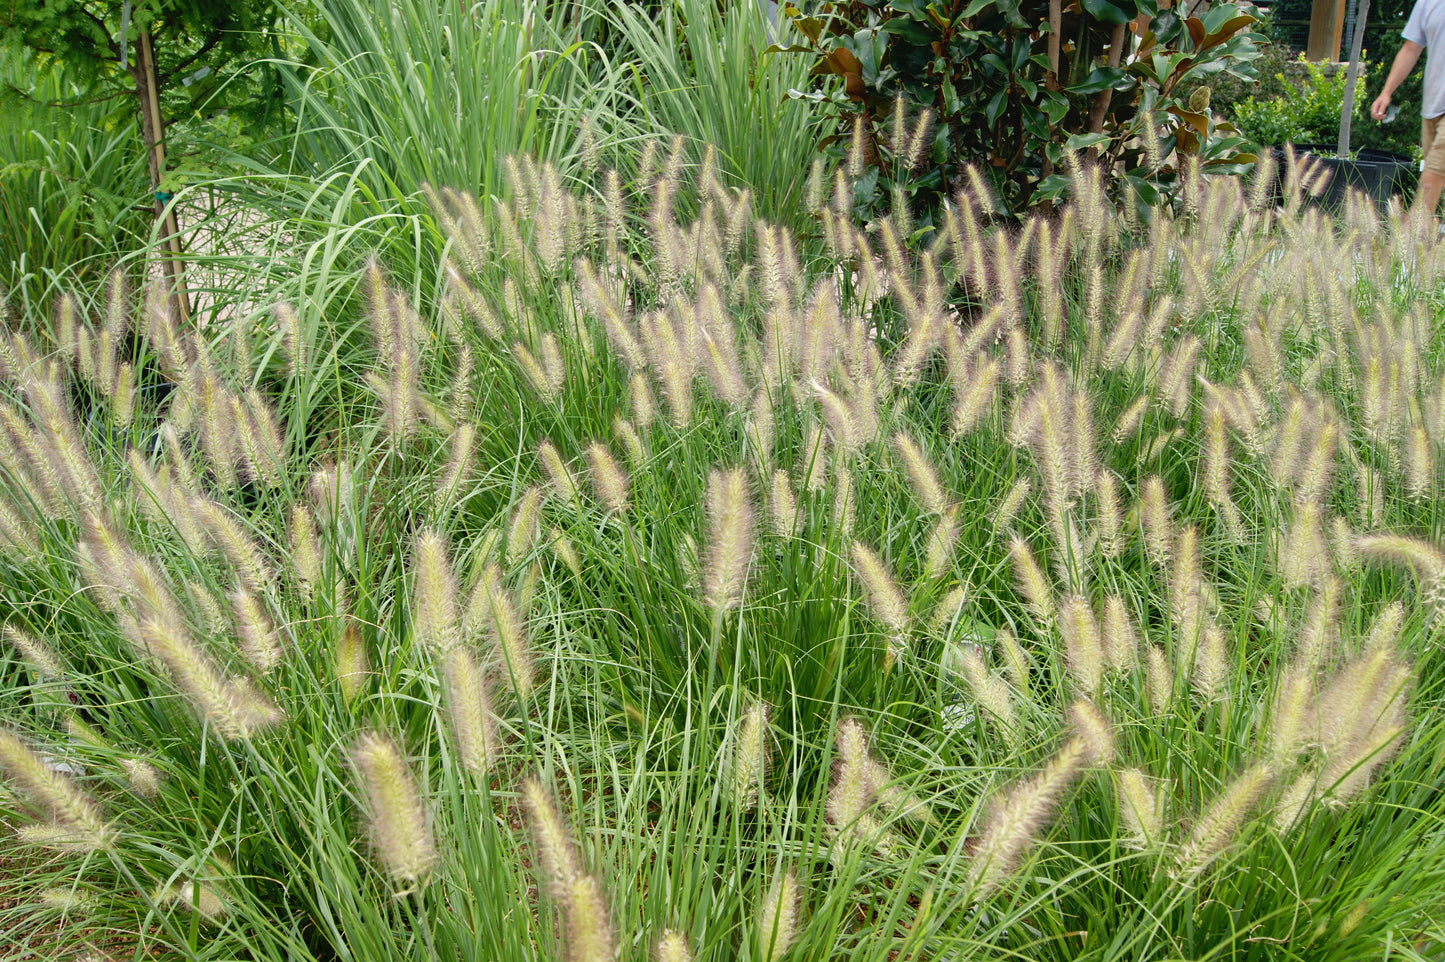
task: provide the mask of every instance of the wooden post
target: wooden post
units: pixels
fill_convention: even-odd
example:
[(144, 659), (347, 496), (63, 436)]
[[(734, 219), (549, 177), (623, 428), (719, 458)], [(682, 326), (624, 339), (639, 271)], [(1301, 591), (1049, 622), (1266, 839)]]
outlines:
[(166, 202), (158, 195), (165, 171), (164, 124), (158, 101), (158, 79), (149, 30), (140, 32), (137, 48), (137, 60), (133, 73), (141, 108), (143, 133), (146, 139), (155, 213), (158, 218), (162, 218), (161, 230), (168, 252), (161, 262), (177, 312), (177, 320), (183, 324), (189, 321), (191, 313), (181, 257), (182, 248), (178, 224), (173, 208), (167, 209)]
[(1310, 21), (1310, 29), (1306, 52), (1306, 59), (1313, 62), (1339, 60), (1346, 9), (1346, 0), (1313, 0)]

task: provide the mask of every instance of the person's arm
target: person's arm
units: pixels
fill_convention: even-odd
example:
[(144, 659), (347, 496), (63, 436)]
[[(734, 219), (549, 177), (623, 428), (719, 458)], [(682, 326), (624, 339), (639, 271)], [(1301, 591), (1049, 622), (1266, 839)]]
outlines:
[(1424, 49), (1423, 45), (1407, 39), (1402, 45), (1395, 58), (1381, 93), (1372, 104), (1371, 115), (1377, 120), (1383, 120), (1389, 107), (1393, 93), (1410, 74)]

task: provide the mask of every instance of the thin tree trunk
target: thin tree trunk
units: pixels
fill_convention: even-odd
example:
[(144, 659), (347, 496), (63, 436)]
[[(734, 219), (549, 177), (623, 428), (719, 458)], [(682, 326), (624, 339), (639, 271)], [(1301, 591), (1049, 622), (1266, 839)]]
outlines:
[(181, 256), (183, 252), (177, 220), (173, 208), (169, 209), (160, 195), (160, 189), (165, 174), (164, 123), (158, 100), (158, 83), (150, 32), (146, 30), (140, 33), (135, 64), (130, 67), (142, 120), (142, 132), (145, 143), (156, 217), (162, 221), (160, 231), (168, 252), (161, 262), (180, 323), (189, 322), (190, 309)]
[[(1106, 88), (1097, 94), (1091, 108), (1087, 128), (1090, 133), (1102, 133), (1103, 122), (1111, 102), (1113, 92), (1112, 88)], [(1113, 26), (1107, 56), (1107, 67), (1116, 68), (1121, 60), (1123, 47), (1126, 37), (1127, 23)]]
[[(1062, 20), (1062, 0), (1049, 0), (1048, 16), (1049, 30), (1047, 38), (1047, 53), (1049, 64), (1049, 70), (1045, 78), (1045, 86), (1048, 91), (1057, 91), (1061, 88), (1057, 77), (1059, 73)], [(1041, 176), (1046, 177), (1053, 173), (1053, 165), (1046, 152), (1042, 162)], [(1049, 121), (1048, 128), (1050, 143), (1053, 136), (1053, 123)]]
[[(1105, 117), (1111, 102), (1113, 92), (1112, 88), (1106, 88), (1097, 94), (1090, 110), (1087, 129), (1089, 133), (1101, 133)], [(1121, 60), (1123, 46), (1126, 40), (1127, 23), (1113, 26), (1107, 56), (1107, 67), (1116, 68)], [(1089, 147), (1086, 154), (1091, 161), (1098, 157), (1098, 147)]]

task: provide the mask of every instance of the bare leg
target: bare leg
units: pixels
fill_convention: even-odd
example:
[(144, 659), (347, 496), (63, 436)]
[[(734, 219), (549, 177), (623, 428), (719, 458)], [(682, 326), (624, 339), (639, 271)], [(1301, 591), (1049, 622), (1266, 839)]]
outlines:
[(1433, 216), (1445, 187), (1445, 175), (1423, 170), (1420, 176), (1419, 188), (1415, 202), (1409, 214), (1414, 215), (1419, 212), (1428, 217)]

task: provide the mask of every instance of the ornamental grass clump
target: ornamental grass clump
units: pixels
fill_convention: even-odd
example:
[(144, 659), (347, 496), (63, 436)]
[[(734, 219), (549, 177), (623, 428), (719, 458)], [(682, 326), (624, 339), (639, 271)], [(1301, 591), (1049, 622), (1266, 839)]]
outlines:
[(682, 143), (650, 147), (639, 165), (574, 185), (543, 160), (514, 160), (501, 199), (430, 191), (444, 247), (435, 288), (368, 263), (330, 327), (301, 299), (183, 328), (158, 292), (71, 293), (51, 316), (18, 320), (0, 336), (0, 587), (7, 606), (0, 656), (0, 812), (15, 851), (39, 850), (0, 919), (66, 925), (84, 903), (89, 923), (135, 933), (144, 950), (202, 959), (463, 956), (491, 959), (1030, 958), (1376, 957), (1404, 946), (1437, 955), (1445, 872), (1437, 765), (1445, 744), (1436, 638), (1445, 567), (1437, 510), (1445, 383), (1433, 298), (1443, 255), (1404, 225), (1354, 204), (1336, 222), (1296, 204), (1297, 173), (1279, 209), (1228, 181), (1185, 171), (1184, 212), (1122, 222), (1079, 162), (1071, 202), (1015, 225), (997, 220), (977, 169), (930, 233), (895, 217), (868, 229), (852, 222), (849, 173), (816, 174), (817, 236), (761, 222), (705, 154), (696, 165)]

